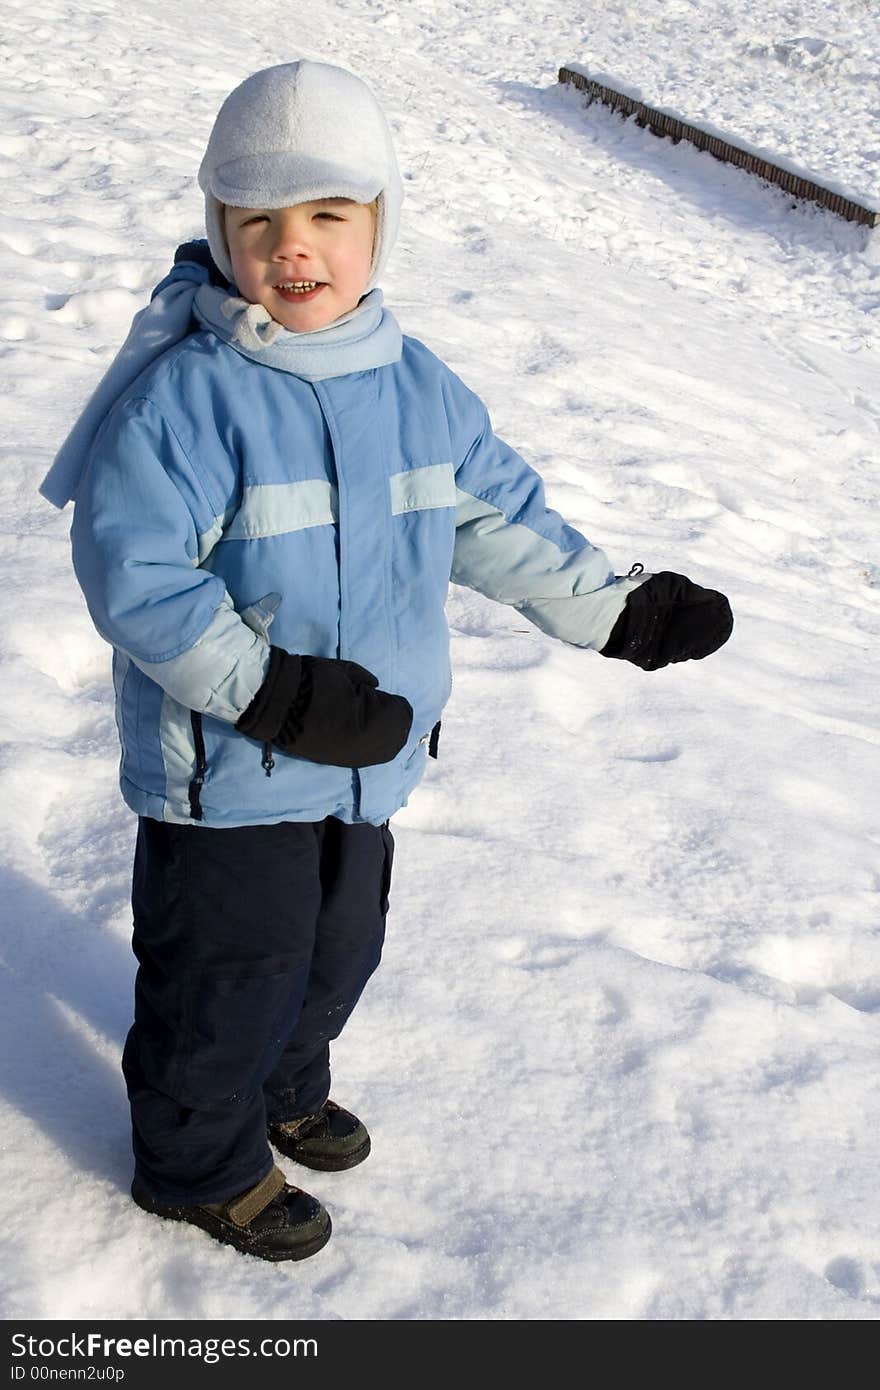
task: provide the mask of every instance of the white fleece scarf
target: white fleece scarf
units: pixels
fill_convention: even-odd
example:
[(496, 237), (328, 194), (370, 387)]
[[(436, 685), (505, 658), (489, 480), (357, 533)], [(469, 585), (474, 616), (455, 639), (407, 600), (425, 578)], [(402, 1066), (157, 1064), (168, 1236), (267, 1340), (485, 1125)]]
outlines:
[(271, 317), (267, 309), (210, 285), (203, 285), (196, 292), (193, 309), (199, 322), (244, 355), (255, 361), (284, 370), (310, 381), (322, 380), (393, 363), (400, 360), (403, 336), (393, 315), (383, 307), (382, 290), (374, 289), (362, 298), (357, 307), (323, 328), (301, 333), (290, 331)]
[(304, 333), (292, 333), (276, 323), (262, 306), (250, 304), (233, 293), (209, 285), (207, 269), (195, 262), (183, 261), (156, 287), (149, 305), (135, 316), (127, 338), (59, 450), (38, 491), (59, 510), (76, 497), (79, 482), (98, 433), (110, 410), (146, 368), (193, 331), (206, 328), (249, 359), (315, 382), (391, 364), (401, 359), (402, 334), (394, 316), (384, 307), (381, 289), (371, 290), (352, 311), (324, 328)]

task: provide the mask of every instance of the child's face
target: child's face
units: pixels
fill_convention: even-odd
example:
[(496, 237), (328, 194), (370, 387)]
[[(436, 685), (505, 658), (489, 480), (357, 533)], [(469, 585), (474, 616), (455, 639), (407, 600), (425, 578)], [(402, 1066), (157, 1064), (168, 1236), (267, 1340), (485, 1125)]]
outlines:
[[(329, 198), (278, 209), (225, 208), (225, 227), (236, 284), (244, 299), (263, 305), (275, 320), (291, 331), (302, 332), (324, 327), (357, 306), (369, 277), (374, 237), (374, 208), (342, 198)], [(318, 287), (304, 293), (291, 288), (294, 281), (315, 281)]]

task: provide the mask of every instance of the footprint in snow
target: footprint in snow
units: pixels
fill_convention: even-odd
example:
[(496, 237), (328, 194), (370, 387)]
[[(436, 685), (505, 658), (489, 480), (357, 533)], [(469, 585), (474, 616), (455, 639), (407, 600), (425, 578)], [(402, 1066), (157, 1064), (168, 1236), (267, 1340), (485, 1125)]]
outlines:
[(668, 762), (673, 761), (680, 757), (682, 752), (681, 748), (673, 745), (669, 747), (652, 750), (646, 750), (636, 753), (615, 753), (615, 758), (619, 761), (632, 761), (646, 763)]
[(861, 1261), (842, 1255), (830, 1261), (824, 1271), (824, 1278), (838, 1290), (854, 1298), (864, 1299), (871, 1302), (880, 1302), (880, 1263), (874, 1263), (869, 1272)]
[(516, 965), (526, 970), (535, 971), (560, 968), (572, 963), (588, 943), (580, 938), (556, 938), (534, 944), (527, 950), (520, 950), (514, 958)]

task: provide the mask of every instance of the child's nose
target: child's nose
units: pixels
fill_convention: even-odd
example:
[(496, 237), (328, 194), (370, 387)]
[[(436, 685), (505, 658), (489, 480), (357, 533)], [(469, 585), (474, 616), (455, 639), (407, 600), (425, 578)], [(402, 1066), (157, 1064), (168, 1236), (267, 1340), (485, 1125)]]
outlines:
[(272, 253), (274, 258), (283, 259), (293, 258), (298, 255), (309, 255), (315, 247), (307, 221), (300, 219), (288, 219), (278, 224), (273, 242)]

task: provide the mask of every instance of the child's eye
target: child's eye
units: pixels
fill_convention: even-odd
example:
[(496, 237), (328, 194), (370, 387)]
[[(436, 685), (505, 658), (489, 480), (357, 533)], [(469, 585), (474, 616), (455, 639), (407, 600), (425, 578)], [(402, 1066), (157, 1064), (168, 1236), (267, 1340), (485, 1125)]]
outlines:
[(256, 215), (245, 220), (241, 225), (246, 226), (253, 225), (260, 222), (267, 222), (269, 218), (264, 215)]
[(318, 217), (323, 217), (335, 221), (344, 221), (345, 219), (339, 215), (328, 212), (321, 212), (315, 215)]

